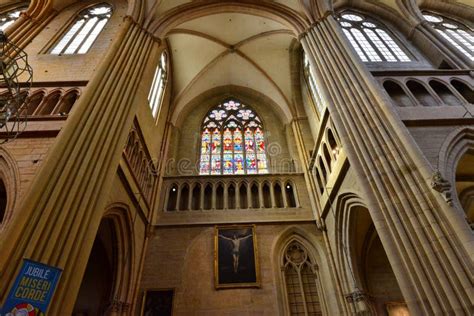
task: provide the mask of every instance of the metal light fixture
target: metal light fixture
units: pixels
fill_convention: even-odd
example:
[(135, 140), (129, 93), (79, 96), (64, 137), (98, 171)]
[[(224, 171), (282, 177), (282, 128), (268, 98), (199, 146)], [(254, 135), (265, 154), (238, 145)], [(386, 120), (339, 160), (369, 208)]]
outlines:
[(26, 53), (20, 48), (11, 42), (4, 33), (0, 30), (0, 143), (4, 143), (17, 137), (26, 127), (28, 110), (27, 112), (27, 106), (25, 101), (32, 83), (32, 69), (28, 62)]

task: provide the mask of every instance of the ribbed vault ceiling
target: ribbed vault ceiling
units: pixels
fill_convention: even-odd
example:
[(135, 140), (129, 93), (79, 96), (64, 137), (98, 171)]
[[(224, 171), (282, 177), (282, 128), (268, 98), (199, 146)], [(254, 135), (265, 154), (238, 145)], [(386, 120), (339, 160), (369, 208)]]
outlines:
[(178, 26), (168, 33), (167, 37), (172, 63), (173, 98), (176, 110), (178, 110), (198, 95), (210, 89), (227, 85), (240, 86), (253, 89), (269, 97), (277, 104), (281, 105), (285, 113), (289, 114), (289, 101), (291, 99), (290, 46), (295, 39), (293, 34), (283, 25), (267, 18), (241, 13), (220, 13), (197, 18), (186, 22)]

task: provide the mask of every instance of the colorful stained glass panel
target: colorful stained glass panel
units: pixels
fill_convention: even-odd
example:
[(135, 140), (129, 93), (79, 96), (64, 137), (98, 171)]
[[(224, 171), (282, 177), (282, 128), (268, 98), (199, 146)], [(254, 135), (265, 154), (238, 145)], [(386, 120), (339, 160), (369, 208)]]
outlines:
[(220, 131), (216, 128), (213, 133), (212, 138), (212, 145), (211, 143), (212, 154), (220, 154), (221, 150), (221, 136)]
[(267, 163), (265, 154), (257, 154), (258, 166), (258, 173), (267, 173)]
[(210, 168), (209, 155), (201, 155), (200, 166), (200, 174), (209, 174)]
[(234, 157), (234, 166), (235, 174), (244, 174), (244, 159), (243, 154), (235, 154)]
[(257, 173), (257, 163), (256, 159), (255, 154), (247, 154), (246, 157), (246, 161), (247, 173), (249, 174), (253, 174)]
[(223, 156), (224, 160), (223, 173), (226, 174), (232, 174), (234, 173), (233, 160), (233, 155), (231, 154), (224, 154)]
[(258, 154), (259, 153), (265, 153), (265, 145), (263, 131), (262, 132), (260, 128), (257, 128), (255, 132), (255, 140)]
[(211, 137), (210, 133), (208, 129), (205, 129), (202, 135), (201, 148), (201, 154), (209, 154), (210, 152), (210, 145)]
[(234, 152), (237, 153), (241, 153), (243, 152), (242, 139), (242, 134), (239, 128), (234, 131), (233, 137), (234, 145)]
[(211, 159), (211, 174), (215, 175), (217, 174), (221, 174), (221, 159), (220, 155), (216, 156), (212, 156)]
[(246, 129), (245, 134), (245, 144), (246, 152), (249, 153), (254, 152), (255, 150), (255, 145), (254, 140), (253, 133), (250, 129)]
[(232, 134), (232, 132), (227, 128), (224, 132), (223, 139), (223, 143), (224, 153), (232, 153), (233, 149)]

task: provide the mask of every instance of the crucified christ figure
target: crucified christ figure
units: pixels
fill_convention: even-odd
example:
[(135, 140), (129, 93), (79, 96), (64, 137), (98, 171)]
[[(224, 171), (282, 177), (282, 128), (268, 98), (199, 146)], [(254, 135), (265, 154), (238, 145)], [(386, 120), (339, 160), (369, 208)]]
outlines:
[(238, 269), (239, 260), (240, 252), (240, 242), (252, 236), (252, 234), (251, 234), (238, 238), (234, 233), (233, 238), (229, 238), (225, 236), (221, 235), (218, 235), (222, 238), (231, 242), (232, 244), (232, 249), (233, 265), (233, 269), (234, 273), (237, 273)]

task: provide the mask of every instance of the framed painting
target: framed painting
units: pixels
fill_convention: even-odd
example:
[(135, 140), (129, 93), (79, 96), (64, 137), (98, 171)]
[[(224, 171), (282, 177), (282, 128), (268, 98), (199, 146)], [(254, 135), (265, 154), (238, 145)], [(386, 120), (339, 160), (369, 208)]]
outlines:
[(141, 316), (172, 316), (174, 289), (149, 289), (144, 292), (141, 312)]
[(234, 225), (230, 226), (215, 226), (215, 252), (214, 256), (215, 274), (215, 289), (246, 287), (260, 287), (260, 278), (258, 260), (258, 254), (255, 230), (255, 225)]

